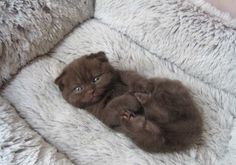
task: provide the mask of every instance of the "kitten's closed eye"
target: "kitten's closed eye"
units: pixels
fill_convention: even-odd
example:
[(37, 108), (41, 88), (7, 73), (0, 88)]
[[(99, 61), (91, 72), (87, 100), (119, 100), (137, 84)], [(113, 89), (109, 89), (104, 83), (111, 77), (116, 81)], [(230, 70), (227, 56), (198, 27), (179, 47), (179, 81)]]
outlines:
[(83, 87), (79, 86), (75, 87), (73, 91), (77, 94), (82, 92), (83, 91)]

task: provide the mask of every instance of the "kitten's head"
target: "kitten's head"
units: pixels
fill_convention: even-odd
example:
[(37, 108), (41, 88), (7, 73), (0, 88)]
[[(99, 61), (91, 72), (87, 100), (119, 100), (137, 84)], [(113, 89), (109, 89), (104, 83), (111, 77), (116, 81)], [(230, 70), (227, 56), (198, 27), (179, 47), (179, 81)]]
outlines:
[(97, 53), (83, 56), (75, 60), (64, 68), (63, 72), (56, 78), (55, 82), (59, 87), (65, 100), (66, 100), (71, 104), (77, 107), (82, 108), (92, 105), (100, 100), (109, 89), (111, 84), (115, 77), (115, 72), (112, 66), (110, 65), (106, 56), (102, 51)]

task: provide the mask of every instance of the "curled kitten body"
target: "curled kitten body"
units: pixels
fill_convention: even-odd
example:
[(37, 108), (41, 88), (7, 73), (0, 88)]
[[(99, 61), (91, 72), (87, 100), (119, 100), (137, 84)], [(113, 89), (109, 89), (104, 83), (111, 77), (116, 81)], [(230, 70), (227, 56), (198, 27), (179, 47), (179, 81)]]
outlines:
[(69, 103), (76, 107), (82, 108), (94, 115), (109, 127), (115, 130), (120, 131), (130, 137), (138, 146), (146, 151), (153, 152), (163, 152), (184, 150), (190, 147), (194, 144), (196, 139), (200, 137), (202, 129), (202, 122), (201, 117), (187, 89), (179, 82), (166, 79), (147, 79), (133, 71), (123, 71), (114, 69), (103, 52), (83, 56), (75, 60), (66, 67), (61, 74), (55, 81), (61, 91), (64, 98)]

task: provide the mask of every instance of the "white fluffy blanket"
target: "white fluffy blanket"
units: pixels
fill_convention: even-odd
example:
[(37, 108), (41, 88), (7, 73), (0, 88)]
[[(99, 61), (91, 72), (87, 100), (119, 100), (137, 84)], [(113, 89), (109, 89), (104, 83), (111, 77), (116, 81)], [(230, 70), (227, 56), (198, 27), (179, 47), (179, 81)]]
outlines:
[(24, 0), (1, 0), (0, 3), (0, 87), (15, 74), (20, 68), (36, 57), (47, 53), (51, 49), (75, 26), (89, 18), (93, 15), (93, 0)]
[(48, 144), (43, 138), (30, 128), (24, 120), (20, 118), (12, 106), (10, 106), (8, 102), (4, 99), (0, 97), (0, 148), (0, 165), (13, 165), (17, 164), (28, 165), (39, 164), (43, 165), (50, 164), (57, 164), (57, 165), (61, 164), (72, 165), (73, 163), (67, 158), (62, 154), (58, 152), (56, 148)]
[[(41, 135), (61, 152), (65, 153), (71, 161), (77, 164), (123, 164), (132, 165), (137, 164), (146, 165), (166, 164), (170, 165), (195, 164), (213, 165), (220, 164), (231, 165), (236, 164), (236, 57), (236, 31), (226, 25), (219, 19), (206, 13), (186, 0), (152, 0), (148, 1), (138, 0), (98, 0), (96, 6), (95, 18), (85, 23), (73, 31), (58, 47), (45, 57), (36, 61), (22, 70), (3, 92), (4, 97), (8, 99), (16, 108), (20, 115)], [(82, 55), (101, 50), (105, 51), (112, 64), (119, 68), (126, 69), (133, 69), (149, 77), (166, 77), (172, 79), (177, 79), (181, 81), (192, 90), (194, 97), (203, 115), (204, 121), (203, 145), (196, 146), (192, 149), (183, 153), (163, 154), (149, 154), (136, 147), (128, 138), (109, 129), (95, 118), (84, 111), (71, 106), (63, 100), (59, 91), (53, 82), (66, 64)], [(9, 149), (7, 154), (12, 154), (13, 149)]]

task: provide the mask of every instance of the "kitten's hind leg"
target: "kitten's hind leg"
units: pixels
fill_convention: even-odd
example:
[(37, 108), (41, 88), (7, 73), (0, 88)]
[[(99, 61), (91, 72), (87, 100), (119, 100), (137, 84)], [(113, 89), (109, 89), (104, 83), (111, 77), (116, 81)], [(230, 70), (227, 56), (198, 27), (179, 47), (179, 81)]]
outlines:
[(160, 129), (157, 125), (147, 119), (146, 121), (144, 116), (133, 116), (129, 114), (125, 114), (125, 115), (121, 117), (121, 122), (124, 128), (126, 134), (133, 140), (135, 144), (146, 151), (151, 152), (155, 152), (160, 151), (161, 147), (164, 145), (165, 141)]

